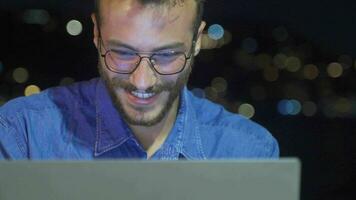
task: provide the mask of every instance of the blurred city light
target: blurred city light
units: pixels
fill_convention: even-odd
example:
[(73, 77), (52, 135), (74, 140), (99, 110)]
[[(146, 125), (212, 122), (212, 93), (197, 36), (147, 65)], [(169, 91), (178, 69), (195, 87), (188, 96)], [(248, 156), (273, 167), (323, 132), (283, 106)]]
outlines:
[(353, 113), (354, 102), (349, 99), (345, 97), (341, 97), (333, 96), (334, 97), (329, 97), (322, 99), (323, 105), (323, 112), (326, 117), (330, 118), (341, 117), (341, 118), (351, 116)]
[(285, 63), (286, 65), (287, 56), (283, 54), (276, 54), (273, 58), (273, 64), (280, 69), (284, 69), (286, 67)]
[(319, 74), (319, 71), (316, 65), (310, 64), (306, 65), (305, 64), (303, 71), (304, 78), (309, 80), (313, 80), (317, 78)]
[(310, 117), (315, 115), (317, 111), (317, 106), (314, 102), (310, 101), (305, 101), (307, 102), (304, 102), (302, 107), (302, 111), (305, 116)]
[(45, 25), (50, 21), (50, 17), (49, 13), (45, 10), (39, 9), (29, 9), (31, 10), (26, 10), (23, 14), (23, 21), (28, 24), (32, 24)]
[(339, 98), (338, 97), (334, 103), (334, 107), (333, 105), (335, 111), (338, 113), (343, 114), (341, 115), (349, 114), (351, 113), (352, 107), (352, 103), (349, 99), (342, 97)]
[(224, 35), (224, 29), (221, 25), (217, 24), (215, 24), (211, 25), (208, 29), (208, 35), (211, 39), (216, 40), (217, 40), (221, 39)]
[(69, 77), (65, 77), (61, 79), (59, 85), (62, 86), (66, 86), (74, 83), (75, 81), (73, 78)]
[(280, 26), (280, 27), (275, 28), (272, 33), (275, 40), (279, 42), (282, 42), (288, 39), (289, 36), (287, 31), (284, 27)]
[(265, 67), (263, 72), (263, 76), (266, 81), (272, 82), (277, 80), (279, 76), (279, 72), (278, 68), (277, 68), (273, 66), (267, 66), (269, 67)]
[(282, 100), (278, 102), (278, 106), (277, 106), (279, 113), (283, 115), (287, 115), (292, 112), (293, 108), (292, 104), (287, 100)]
[(13, 71), (12, 76), (14, 80), (18, 83), (24, 83), (28, 80), (29, 76), (28, 70), (24, 68), (20, 68), (22, 67), (18, 68), (17, 68)]
[(190, 91), (197, 97), (201, 98), (205, 98), (206, 95), (205, 94), (204, 90), (200, 88), (195, 88)]
[(201, 49), (212, 49), (217, 48), (219, 44), (218, 40), (214, 40), (210, 38), (207, 34), (203, 34), (202, 36)]
[(71, 20), (67, 23), (66, 28), (68, 33), (73, 36), (79, 36), (77, 35), (81, 34), (83, 27), (82, 28), (82, 23), (77, 20)]
[(232, 33), (229, 31), (225, 30), (223, 38), (223, 43), (224, 45), (229, 44), (232, 40)]
[(301, 62), (299, 58), (293, 56), (286, 58), (285, 64), (287, 71), (292, 72), (297, 72), (301, 67)]
[(216, 101), (218, 97), (218, 93), (215, 88), (211, 87), (206, 87), (204, 90), (205, 94), (207, 98), (213, 101)]
[(297, 100), (294, 99), (289, 101), (291, 102), (293, 106), (293, 111), (289, 114), (293, 115), (296, 115), (300, 113), (302, 108), (301, 103)]
[(247, 118), (252, 118), (255, 114), (255, 109), (251, 104), (245, 103), (243, 104), (241, 104), (238, 109), (238, 113), (246, 117)]
[(227, 86), (228, 86), (227, 82), (224, 78), (220, 77), (217, 77), (213, 79), (211, 83), (211, 86), (219, 93), (225, 92), (227, 90)]
[(255, 53), (258, 49), (258, 44), (256, 39), (250, 37), (245, 39), (242, 42), (242, 49), (248, 53)]
[(25, 90), (24, 94), (25, 96), (29, 96), (35, 94), (40, 93), (40, 91), (41, 91), (39, 87), (35, 85), (30, 85), (26, 87)]
[(294, 99), (290, 100), (285, 99), (280, 101), (279, 102), (277, 108), (280, 114), (285, 115), (296, 115), (300, 113), (302, 108), (301, 103), (297, 100)]
[(337, 63), (333, 62), (335, 63), (330, 63), (327, 68), (327, 72), (330, 77), (335, 78), (336, 78), (340, 77), (343, 73), (343, 68), (341, 64)]

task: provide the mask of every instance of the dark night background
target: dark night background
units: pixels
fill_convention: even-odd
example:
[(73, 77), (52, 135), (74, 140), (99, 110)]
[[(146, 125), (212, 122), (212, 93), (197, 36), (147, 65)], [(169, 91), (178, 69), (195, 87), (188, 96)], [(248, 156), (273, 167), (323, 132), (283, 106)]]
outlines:
[[(207, 0), (205, 18), (208, 25), (219, 24), (226, 30), (225, 39), (218, 42), (226, 44), (218, 48), (202, 51), (196, 62), (189, 84), (190, 88), (201, 88), (207, 98), (222, 104), (229, 110), (247, 115), (270, 130), (279, 142), (282, 157), (297, 157), (301, 159), (303, 167), (301, 200), (332, 200), (356, 199), (354, 193), (356, 158), (356, 79), (356, 49), (354, 45), (356, 41), (356, 3), (352, 1), (316, 1), (304, 0), (294, 1), (276, 0), (272, 1), (252, 0), (247, 1), (235, 0)], [(0, 105), (13, 98), (24, 95), (24, 91), (30, 85), (36, 85), (42, 90), (51, 87), (89, 79), (97, 76), (96, 66), (97, 56), (92, 40), (92, 27), (90, 16), (93, 1), (77, 0), (18, 0), (8, 1), (0, 0)], [(81, 21), (83, 29), (80, 35), (74, 36), (67, 34), (66, 24), (73, 19)]]

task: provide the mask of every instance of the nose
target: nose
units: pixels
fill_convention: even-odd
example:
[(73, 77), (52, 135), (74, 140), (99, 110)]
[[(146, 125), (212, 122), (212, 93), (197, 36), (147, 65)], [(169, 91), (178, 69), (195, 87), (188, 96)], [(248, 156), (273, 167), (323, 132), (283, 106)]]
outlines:
[(148, 58), (142, 58), (141, 62), (140, 62), (135, 71), (131, 74), (129, 79), (131, 84), (132, 84), (139, 90), (146, 90), (151, 87), (155, 85), (157, 81), (157, 79), (155, 71), (151, 68), (151, 64)]

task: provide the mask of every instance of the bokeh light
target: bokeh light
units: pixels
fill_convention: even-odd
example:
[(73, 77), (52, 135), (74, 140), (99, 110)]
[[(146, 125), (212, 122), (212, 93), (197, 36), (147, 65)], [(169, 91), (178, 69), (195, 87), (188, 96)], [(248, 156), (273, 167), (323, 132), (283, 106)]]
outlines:
[(25, 88), (25, 93), (24, 91), (25, 96), (29, 96), (35, 94), (40, 93), (40, 91), (41, 91), (39, 87), (35, 85), (30, 85)]
[(324, 115), (329, 118), (342, 117), (340, 118), (346, 117), (352, 115), (355, 102), (350, 99), (345, 97), (332, 96), (330, 97), (326, 97), (322, 99), (323, 107), (322, 107)]
[(50, 17), (49, 13), (45, 10), (39, 9), (29, 9), (31, 10), (26, 10), (23, 14), (23, 21), (28, 24), (32, 24), (45, 25), (50, 21)]
[(211, 83), (211, 86), (219, 93), (225, 92), (227, 90), (227, 86), (228, 86), (227, 82), (224, 78), (220, 77), (217, 77), (213, 79)]
[(279, 100), (277, 108), (280, 114), (285, 115), (296, 115), (300, 113), (302, 108), (301, 103), (297, 100), (294, 99), (290, 100), (285, 99), (280, 101)]
[(247, 118), (252, 118), (255, 114), (255, 109), (251, 104), (245, 103), (243, 104), (241, 104), (238, 109), (238, 113), (246, 117)]
[(17, 68), (13, 71), (12, 76), (14, 80), (18, 83), (23, 83), (27, 82), (27, 81), (29, 77), (29, 73), (27, 69), (25, 68), (20, 67), (18, 68)]
[(343, 115), (350, 113), (352, 109), (352, 103), (349, 99), (342, 97), (338, 98), (337, 98), (335, 102), (333, 108), (334, 106), (334, 110), (338, 113), (342, 114)]
[(216, 101), (218, 97), (218, 93), (215, 88), (211, 87), (206, 87), (204, 90), (205, 94), (207, 98), (213, 101)]
[(313, 80), (317, 78), (319, 74), (319, 71), (316, 65), (310, 64), (306, 65), (305, 64), (303, 71), (304, 78), (309, 80)]
[(77, 20), (71, 20), (67, 23), (66, 28), (68, 33), (73, 36), (79, 36), (77, 35), (81, 34), (83, 27), (82, 28), (82, 23)]
[(287, 71), (292, 72), (297, 72), (301, 67), (301, 62), (299, 58), (293, 56), (286, 58), (285, 64)]
[(224, 29), (221, 25), (217, 24), (215, 24), (211, 25), (208, 29), (208, 35), (211, 39), (216, 40), (217, 40), (221, 39), (224, 35)]
[(281, 54), (276, 54), (273, 58), (273, 64), (280, 69), (284, 69), (286, 65), (284, 64), (286, 64), (287, 56), (283, 54), (279, 53)]
[(341, 76), (343, 73), (343, 68), (341, 64), (339, 63), (333, 62), (335, 63), (330, 63), (327, 68), (327, 72), (329, 76), (333, 78), (337, 78)]
[(275, 40), (279, 42), (282, 42), (288, 39), (289, 35), (287, 31), (284, 27), (280, 26), (280, 27), (275, 28), (272, 33)]
[(204, 49), (213, 49), (218, 47), (219, 43), (217, 40), (214, 40), (210, 38), (207, 34), (203, 34), (202, 37), (201, 48)]
[(263, 75), (263, 76), (266, 81), (272, 82), (277, 80), (279, 76), (279, 72), (278, 68), (274, 67), (275, 66), (271, 66), (264, 68)]
[(248, 53), (255, 53), (258, 49), (258, 44), (256, 39), (250, 37), (245, 39), (242, 42), (242, 49)]
[(225, 30), (223, 38), (223, 43), (224, 45), (229, 44), (232, 40), (232, 33), (230, 31), (226, 30)]
[(205, 96), (205, 91), (203, 89), (199, 88), (195, 88), (190, 91), (197, 97), (201, 98), (205, 98), (206, 94)]
[(308, 117), (314, 116), (317, 112), (317, 106), (314, 102), (310, 101), (307, 101), (303, 103), (302, 110), (303, 114)]
[(70, 77), (65, 77), (61, 79), (59, 85), (62, 86), (66, 86), (74, 83), (75, 81), (76, 80)]

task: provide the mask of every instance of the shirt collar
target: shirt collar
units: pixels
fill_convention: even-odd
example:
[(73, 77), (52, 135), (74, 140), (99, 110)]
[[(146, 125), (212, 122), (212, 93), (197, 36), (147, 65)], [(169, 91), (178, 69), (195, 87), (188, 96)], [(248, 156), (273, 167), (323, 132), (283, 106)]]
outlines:
[[(134, 136), (131, 133), (130, 129), (121, 117), (113, 103), (103, 80), (101, 79), (97, 82), (96, 93), (96, 125), (95, 156), (99, 156), (102, 154), (118, 147)], [(174, 149), (175, 155), (171, 155), (178, 159), (179, 156), (183, 156), (188, 159), (206, 159), (202, 147), (200, 134), (198, 129), (198, 125), (195, 112), (191, 100), (191, 95), (187, 88), (185, 87), (182, 92), (180, 104), (176, 122), (170, 134), (167, 138), (161, 149), (165, 149), (173, 153), (171, 150)]]
[(201, 136), (199, 128), (199, 125), (193, 103), (191, 94), (185, 86), (182, 92), (181, 104), (180, 111), (183, 123), (181, 128), (182, 132), (182, 150), (180, 153), (186, 158), (190, 160), (194, 159), (201, 160), (206, 159), (202, 146)]
[(97, 82), (96, 93), (96, 99), (95, 103), (96, 109), (96, 129), (95, 150), (94, 155), (98, 156), (119, 146), (125, 142), (130, 138), (133, 137), (130, 132), (128, 127), (119, 114), (114, 106), (108, 91), (103, 80), (101, 79)]

